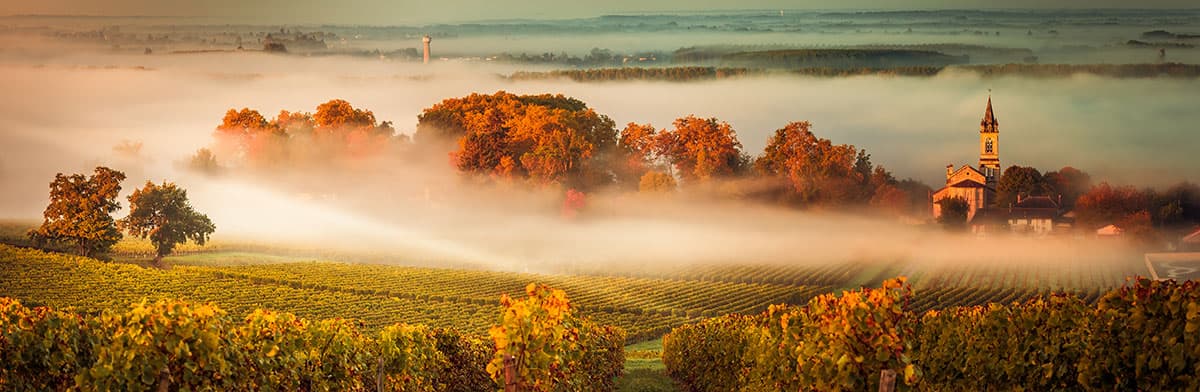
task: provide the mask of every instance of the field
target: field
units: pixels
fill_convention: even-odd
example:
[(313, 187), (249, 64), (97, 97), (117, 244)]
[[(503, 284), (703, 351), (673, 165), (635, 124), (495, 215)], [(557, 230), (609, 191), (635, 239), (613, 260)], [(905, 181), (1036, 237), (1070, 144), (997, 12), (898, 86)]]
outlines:
[[(169, 269), (146, 268), (149, 243), (128, 237), (116, 246), (108, 262), (5, 246), (1, 249), (0, 296), (12, 296), (30, 304), (77, 308), (86, 311), (125, 306), (143, 299), (174, 298), (214, 302), (235, 313), (265, 307), (317, 319), (339, 317), (359, 319), (368, 330), (399, 322), (454, 328), (481, 335), (495, 320), (495, 309), (502, 294), (517, 294), (529, 282), (540, 282), (565, 290), (581, 312), (599, 322), (620, 326), (628, 332), (631, 344), (656, 339), (677, 325), (730, 313), (753, 314), (772, 304), (802, 304), (818, 294), (873, 285), (893, 276), (908, 275), (917, 293), (915, 311), (1023, 300), (1052, 291), (1071, 292), (1091, 303), (1108, 290), (1124, 283), (1126, 277), (1149, 274), (1140, 256), (1114, 253), (1109, 260), (1085, 260), (1081, 257), (1033, 262), (942, 265), (909, 261), (871, 262), (836, 262), (811, 266), (753, 264), (699, 265), (686, 268), (607, 271), (601, 266), (574, 269), (557, 274), (532, 274), (469, 269), (408, 266), (400, 256), (344, 254), (319, 254), (273, 246), (218, 241), (199, 248), (190, 244), (166, 259)], [(1, 222), (0, 241), (24, 247), (21, 234), (29, 222)]]
[[(452, 328), (480, 336), (497, 321), (500, 294), (519, 294), (528, 282), (542, 282), (565, 290), (581, 313), (601, 323), (620, 326), (628, 332), (625, 374), (618, 382), (618, 391), (671, 391), (677, 388), (666, 375), (662, 359), (662, 336), (673, 328), (707, 318), (733, 313), (759, 313), (772, 303), (802, 304), (818, 294), (877, 284), (894, 275), (912, 276), (916, 311), (999, 302), (1019, 301), (1052, 291), (1073, 292), (1092, 304), (1103, 292), (1123, 284), (1126, 276), (1147, 275), (1145, 264), (1134, 255), (1114, 253), (1111, 260), (1046, 260), (1042, 263), (1018, 262), (968, 266), (910, 262), (842, 262), (810, 266), (728, 264), (606, 273), (602, 268), (580, 268), (561, 274), (528, 274), (456, 268), (433, 268), (380, 263), (388, 257), (376, 254), (323, 254), (347, 261), (318, 261), (303, 250), (263, 245), (218, 241), (202, 247), (190, 245), (165, 260), (169, 269), (148, 267), (149, 243), (126, 237), (104, 261), (0, 244), (0, 296), (14, 297), (31, 306), (44, 305), (90, 313), (163, 298), (214, 302), (239, 317), (259, 307), (284, 311), (312, 319), (349, 318), (371, 333), (397, 322)], [(28, 222), (0, 222), (0, 241), (21, 245)]]
[[(331, 262), (295, 249), (221, 241), (203, 247), (185, 246), (180, 254), (166, 258), (167, 270), (147, 266), (148, 243), (126, 238), (103, 261), (0, 244), (0, 296), (14, 297), (31, 306), (44, 305), (87, 313), (165, 297), (214, 302), (238, 317), (260, 307), (290, 312), (310, 319), (349, 318), (371, 333), (396, 322), (453, 328), (481, 336), (497, 319), (501, 294), (519, 294), (528, 282), (541, 282), (566, 291), (581, 313), (600, 323), (620, 326), (628, 332), (626, 374), (619, 382), (622, 390), (674, 390), (663, 372), (661, 337), (676, 326), (730, 313), (759, 313), (772, 303), (803, 304), (816, 295), (851, 288), (877, 286), (882, 280), (898, 275), (910, 276), (915, 292), (913, 308), (917, 312), (948, 307), (1023, 300), (1052, 291), (1072, 292), (1091, 304), (1105, 291), (1123, 284), (1127, 276), (1148, 274), (1138, 255), (1114, 253), (1111, 260), (1047, 260), (1043, 263), (998, 263), (966, 266), (904, 261), (878, 262), (839, 262), (822, 265), (701, 265), (673, 270), (607, 271), (602, 268), (579, 268), (559, 274), (531, 274), (470, 269), (407, 266), (397, 262), (383, 263), (384, 255), (335, 254)], [(0, 240), (22, 246), (20, 233), (27, 224), (7, 222), (0, 231)]]

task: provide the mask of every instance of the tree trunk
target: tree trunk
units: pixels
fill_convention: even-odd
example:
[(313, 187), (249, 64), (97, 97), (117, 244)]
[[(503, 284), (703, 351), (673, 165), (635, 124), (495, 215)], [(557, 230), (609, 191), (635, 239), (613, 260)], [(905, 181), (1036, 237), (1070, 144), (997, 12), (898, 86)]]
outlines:
[(152, 262), (153, 266), (160, 269), (164, 269), (165, 267), (162, 263), (163, 256), (159, 255), (156, 255)]

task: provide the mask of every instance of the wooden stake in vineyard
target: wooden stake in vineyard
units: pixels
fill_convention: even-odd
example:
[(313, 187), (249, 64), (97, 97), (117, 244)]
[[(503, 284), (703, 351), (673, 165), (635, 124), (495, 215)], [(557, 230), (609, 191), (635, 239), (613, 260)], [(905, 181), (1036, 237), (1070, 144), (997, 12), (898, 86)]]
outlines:
[(895, 387), (896, 371), (889, 369), (884, 369), (881, 373), (880, 381), (879, 392), (895, 392)]
[(515, 356), (510, 355), (504, 358), (503, 369), (504, 367), (504, 392), (520, 392), (520, 390), (517, 379), (516, 358)]

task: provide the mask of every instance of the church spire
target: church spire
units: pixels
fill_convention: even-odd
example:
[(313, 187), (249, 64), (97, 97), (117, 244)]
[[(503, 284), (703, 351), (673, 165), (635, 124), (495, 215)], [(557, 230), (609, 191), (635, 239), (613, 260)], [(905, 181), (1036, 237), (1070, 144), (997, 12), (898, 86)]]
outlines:
[(986, 109), (983, 117), (981, 121), (981, 133), (998, 133), (998, 123), (994, 115), (991, 98), (989, 93)]
[(989, 95), (987, 105), (980, 127), (980, 161), (979, 159), (980, 170), (985, 176), (987, 181), (987, 185), (994, 188), (1000, 174), (999, 145), (999, 137), (998, 122), (995, 118), (992, 105), (990, 94)]

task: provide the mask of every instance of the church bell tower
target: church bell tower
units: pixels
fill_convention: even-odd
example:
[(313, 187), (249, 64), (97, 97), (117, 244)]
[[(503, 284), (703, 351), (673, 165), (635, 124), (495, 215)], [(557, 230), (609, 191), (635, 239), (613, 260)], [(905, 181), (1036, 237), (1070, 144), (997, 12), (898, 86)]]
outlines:
[(980, 125), (980, 148), (979, 171), (985, 175), (988, 185), (994, 187), (1001, 173), (1001, 169), (999, 157), (999, 134), (998, 123), (994, 115), (990, 94), (989, 96), (985, 112)]

